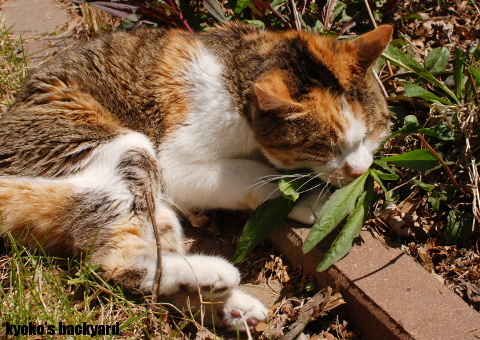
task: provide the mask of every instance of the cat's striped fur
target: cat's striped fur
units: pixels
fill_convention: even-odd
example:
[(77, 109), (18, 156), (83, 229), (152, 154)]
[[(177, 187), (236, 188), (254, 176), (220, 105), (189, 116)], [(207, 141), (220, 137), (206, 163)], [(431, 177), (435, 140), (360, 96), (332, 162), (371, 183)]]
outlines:
[[(346, 184), (365, 171), (371, 165), (373, 152), (388, 132), (388, 108), (371, 71), (371, 66), (391, 39), (392, 27), (384, 26), (348, 42), (301, 32), (266, 32), (242, 25), (234, 24), (195, 35), (177, 30), (145, 29), (109, 34), (58, 56), (32, 73), (15, 103), (0, 121), (0, 207), (3, 229), (33, 248), (39, 241), (50, 254), (74, 255), (88, 250), (105, 278), (117, 280), (131, 291), (151, 292), (156, 264), (155, 242), (145, 194), (151, 192), (163, 246), (161, 292), (180, 305), (186, 290), (194, 296), (197, 288), (212, 289), (217, 301), (215, 319), (229, 328), (243, 328), (242, 314), (251, 326), (265, 317), (266, 310), (261, 303), (235, 289), (240, 277), (236, 269), (221, 258), (184, 254), (181, 226), (176, 214), (196, 208), (254, 209), (266, 199), (279, 195), (272, 183), (254, 186), (261, 179), (278, 174), (277, 169), (311, 168), (322, 179), (336, 185)], [(317, 192), (295, 206), (290, 217), (310, 224), (322, 205)]]

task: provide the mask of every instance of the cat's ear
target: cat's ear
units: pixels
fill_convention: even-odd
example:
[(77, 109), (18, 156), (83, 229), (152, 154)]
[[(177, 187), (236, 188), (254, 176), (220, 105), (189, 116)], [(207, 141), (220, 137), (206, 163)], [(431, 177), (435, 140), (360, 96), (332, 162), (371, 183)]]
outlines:
[(357, 57), (360, 65), (366, 69), (368, 69), (380, 56), (385, 48), (387, 47), (391, 40), (393, 32), (393, 27), (390, 25), (381, 25), (375, 29), (352, 40), (350, 42), (357, 50)]
[(257, 100), (259, 108), (263, 111), (280, 111), (285, 113), (298, 111), (302, 105), (294, 101), (290, 94), (287, 86), (280, 75), (274, 73), (265, 77), (258, 82), (254, 84), (254, 90)]

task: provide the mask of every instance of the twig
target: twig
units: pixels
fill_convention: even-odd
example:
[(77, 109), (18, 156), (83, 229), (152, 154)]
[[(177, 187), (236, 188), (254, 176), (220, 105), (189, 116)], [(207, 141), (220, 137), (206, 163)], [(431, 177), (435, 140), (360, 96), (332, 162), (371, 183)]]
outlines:
[(460, 165), (461, 164), (465, 162), (468, 158), (469, 157), (476, 153), (479, 149), (480, 151), (480, 145), (474, 149), (474, 150), (467, 153), (462, 159), (457, 162), (453, 169), (454, 172)]
[(248, 324), (242, 312), (240, 311), (239, 310), (242, 320), (243, 324), (245, 328), (246, 333), (248, 340), (253, 340)]
[(372, 12), (368, 2), (368, 0), (364, 0), (365, 5), (369, 15), (371, 21), (374, 27), (377, 28), (378, 26), (373, 15), (373, 12)]
[(325, 30), (330, 30), (332, 25), (332, 18), (334, 10), (335, 7), (338, 2), (337, 0), (328, 0), (324, 7), (322, 11), (323, 22)]
[(376, 80), (379, 85), (380, 86), (385, 98), (389, 97), (388, 96), (388, 94), (378, 74), (372, 68), (372, 72)]
[(480, 105), (479, 104), (479, 99), (478, 99), (480, 96), (478, 91), (477, 90), (476, 86), (476, 82), (474, 78), (473, 77), (471, 70), (468, 68), (467, 69), (467, 73), (468, 79), (473, 90), (473, 93), (477, 93), (472, 98), (475, 103), (476, 106)]
[(453, 174), (448, 166), (433, 148), (425, 139), (423, 135), (424, 134), (417, 134), (422, 143), (432, 154), (440, 163), (445, 170), (448, 176), (456, 188), (465, 195), (468, 196), (468, 194), (458, 183), (454, 177)]
[(156, 302), (159, 294), (160, 283), (162, 272), (162, 251), (160, 235), (158, 229), (155, 217), (153, 203), (153, 198), (151, 192), (146, 192), (145, 197), (146, 201), (148, 210), (152, 224), (156, 242), (157, 262), (156, 270), (154, 280), (152, 291), (152, 299), (154, 303)]
[(286, 3), (287, 7), (289, 10), (290, 18), (291, 22), (290, 25), (293, 26), (294, 26), (295, 30), (300, 31), (302, 27), (301, 24), (297, 8), (295, 2), (292, 0), (288, 0)]
[[(378, 27), (378, 25), (375, 20), (373, 13), (368, 2), (368, 0), (364, 0), (365, 5), (371, 21), (375, 29), (376, 28)], [(386, 64), (389, 72), (390, 77), (392, 77), (394, 74), (389, 60), (386, 60)], [(394, 86), (396, 87), (395, 84)]]

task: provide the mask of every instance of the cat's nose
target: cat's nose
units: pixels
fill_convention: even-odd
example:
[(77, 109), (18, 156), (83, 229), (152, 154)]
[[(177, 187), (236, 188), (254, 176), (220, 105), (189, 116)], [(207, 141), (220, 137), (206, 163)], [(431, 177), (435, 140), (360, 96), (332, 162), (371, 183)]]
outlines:
[(345, 166), (347, 174), (351, 177), (355, 179), (361, 176), (366, 170), (355, 167), (349, 166), (351, 165), (346, 164), (346, 166)]

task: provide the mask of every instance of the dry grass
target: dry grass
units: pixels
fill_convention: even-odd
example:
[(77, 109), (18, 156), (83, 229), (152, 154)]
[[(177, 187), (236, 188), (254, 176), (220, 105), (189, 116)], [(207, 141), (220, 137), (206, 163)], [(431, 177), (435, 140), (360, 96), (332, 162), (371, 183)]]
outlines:
[(15, 38), (10, 34), (9, 29), (5, 24), (3, 17), (0, 16), (0, 117), (13, 102), (15, 93), (19, 89), (22, 79), (25, 77), (28, 65), (27, 59), (23, 49), (23, 43), (21, 38)]

